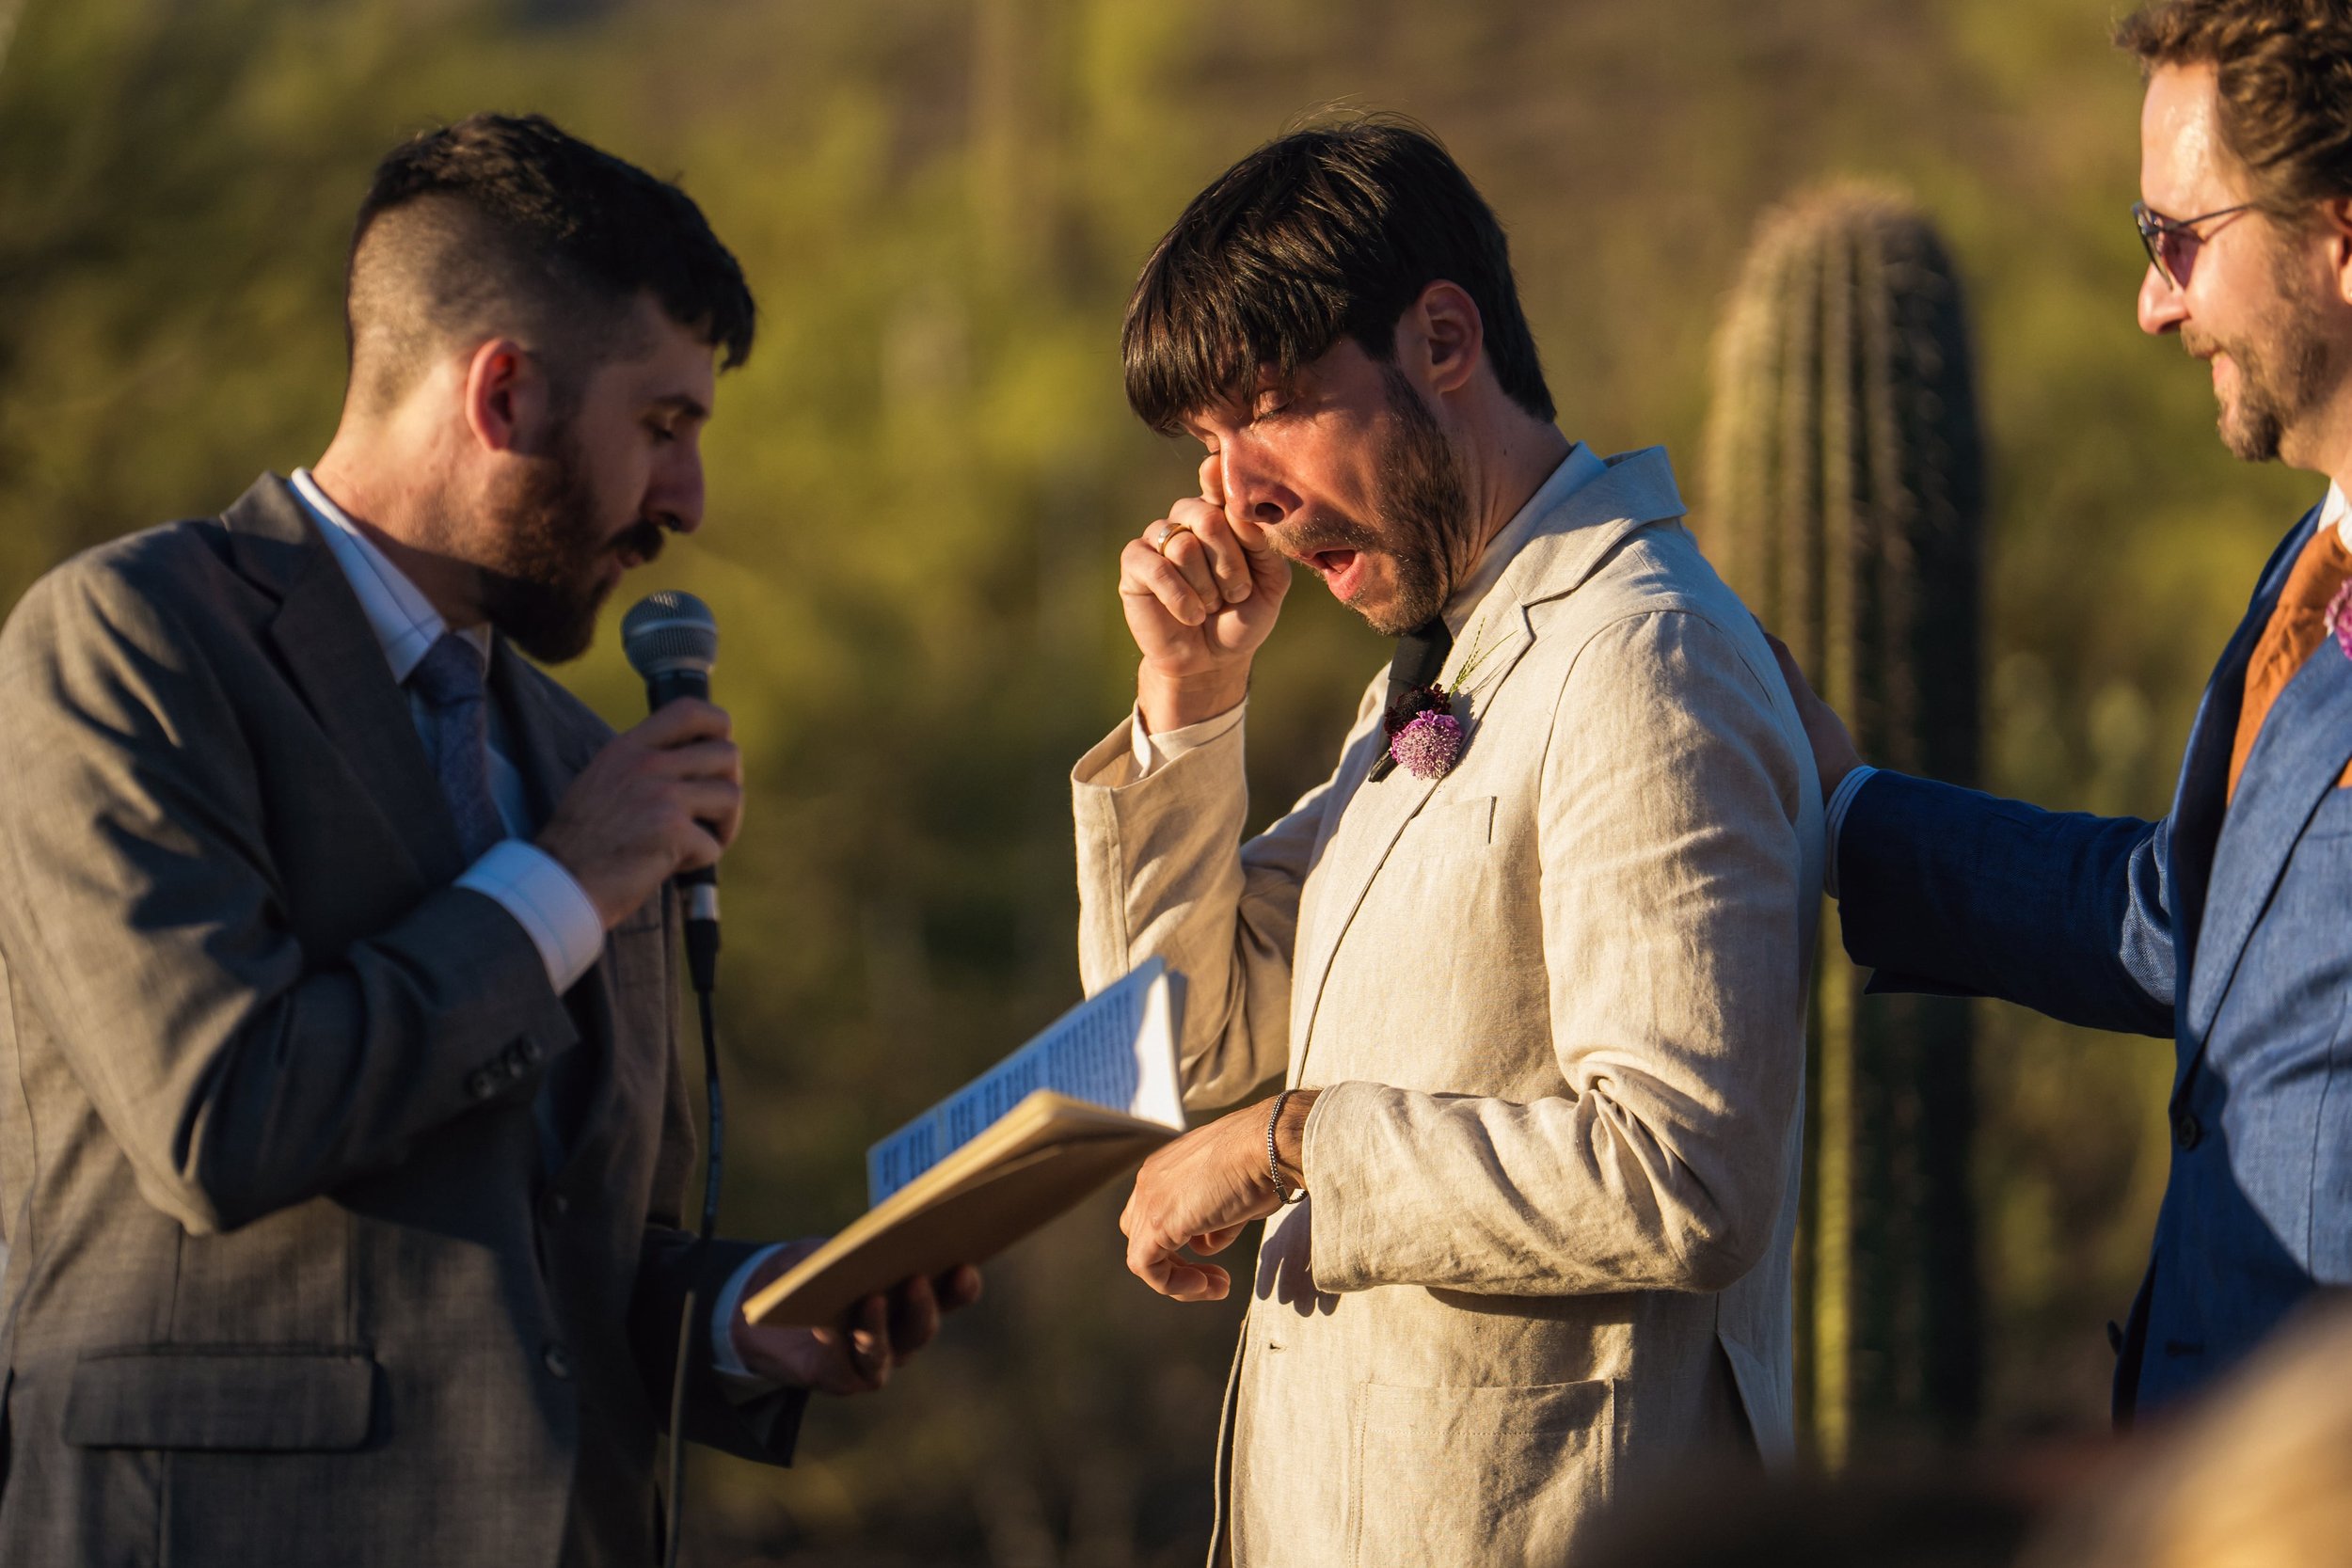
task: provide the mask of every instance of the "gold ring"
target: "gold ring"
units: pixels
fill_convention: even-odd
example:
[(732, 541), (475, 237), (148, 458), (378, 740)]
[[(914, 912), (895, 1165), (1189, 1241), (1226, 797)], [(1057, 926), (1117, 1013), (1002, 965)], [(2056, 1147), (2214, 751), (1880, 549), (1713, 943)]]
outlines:
[(1179, 533), (1193, 533), (1192, 526), (1169, 519), (1163, 526), (1155, 549), (1164, 556), (1168, 546)]

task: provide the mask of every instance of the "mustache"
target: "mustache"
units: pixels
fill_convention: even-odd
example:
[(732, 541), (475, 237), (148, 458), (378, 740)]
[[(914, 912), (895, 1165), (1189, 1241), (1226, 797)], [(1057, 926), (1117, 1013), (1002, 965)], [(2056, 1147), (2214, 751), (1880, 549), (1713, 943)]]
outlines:
[(661, 520), (648, 517), (640, 519), (616, 537), (608, 547), (615, 554), (634, 554), (642, 563), (651, 563), (660, 556), (666, 545), (669, 530)]
[(1366, 524), (1348, 518), (1313, 517), (1269, 531), (1269, 539), (1279, 553), (1301, 564), (1316, 554), (1338, 548), (1371, 554), (1383, 546), (1379, 534)]

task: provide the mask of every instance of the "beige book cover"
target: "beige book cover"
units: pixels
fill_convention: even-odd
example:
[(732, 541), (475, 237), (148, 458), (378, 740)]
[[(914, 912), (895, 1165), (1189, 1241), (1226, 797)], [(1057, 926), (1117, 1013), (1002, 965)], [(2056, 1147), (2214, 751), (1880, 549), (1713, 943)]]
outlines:
[(1155, 958), (1074, 1009), (988, 1072), (868, 1150), (869, 1211), (743, 1306), (750, 1322), (811, 1326), (833, 1324), (857, 1300), (914, 1276), (985, 1260), (1062, 1213), (1184, 1130), (1175, 1055), (1181, 1022), (1182, 979)]

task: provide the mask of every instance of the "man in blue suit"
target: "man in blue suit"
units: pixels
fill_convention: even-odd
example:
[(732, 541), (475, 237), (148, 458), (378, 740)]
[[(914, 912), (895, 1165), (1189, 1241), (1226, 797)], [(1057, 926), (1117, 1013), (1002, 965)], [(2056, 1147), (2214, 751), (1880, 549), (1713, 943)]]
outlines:
[(1878, 971), (1872, 989), (1999, 996), (2074, 1023), (2174, 1038), (2173, 1160), (2148, 1270), (2120, 1342), (2115, 1396), (2119, 1422), (2167, 1404), (2230, 1367), (2314, 1289), (2352, 1284), (2352, 555), (2344, 489), (2352, 483), (2352, 4), (2344, 0), (2166, 0), (2124, 21), (2118, 40), (2146, 69), (2139, 225), (2151, 260), (2138, 294), (2138, 322), (2210, 365), (2223, 441), (2242, 460), (2279, 460), (2331, 479), (2326, 500), (2295, 524), (2267, 564), (2202, 697), (2169, 816), (2158, 822), (2065, 815), (1862, 766), (1844, 728), (1782, 656), (1813, 737), (1829, 807), (1832, 882), (1850, 956)]

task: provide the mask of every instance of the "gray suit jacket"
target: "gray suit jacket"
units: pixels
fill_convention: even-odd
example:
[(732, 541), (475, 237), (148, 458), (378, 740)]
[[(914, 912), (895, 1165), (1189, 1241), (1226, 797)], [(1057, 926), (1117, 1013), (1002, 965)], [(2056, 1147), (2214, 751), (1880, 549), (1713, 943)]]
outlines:
[(1790, 1252), (1797, 1213), (1805, 1017), (1822, 850), (1819, 789), (1800, 722), (1761, 634), (1693, 545), (1663, 452), (1629, 453), (1541, 518), (1455, 644), (1450, 680), (1483, 639), (1490, 650), (1463, 687), (1468, 749), (1443, 780), (1367, 777), (1379, 751), (1384, 675), (1373, 679), (1329, 780), (1248, 843), (1243, 734), (1237, 729), (1136, 778), (1124, 727), (1079, 763), (1074, 782), (1085, 979), (1091, 990), (1154, 954), (1188, 974), (1184, 1068), (1189, 1104), (1229, 1104), (1270, 1078), (1322, 1090), (1303, 1132), (1307, 1198), (1266, 1222), (1226, 1416), (1219, 1528), (1238, 1568), (1567, 1562), (1618, 1493), (1682, 1479), (1698, 1449), (1788, 1450), (1791, 1436)]
[[(10, 1254), (0, 1298), (0, 1561), (498, 1565), (651, 1561), (652, 1471), (685, 1290), (707, 1301), (749, 1249), (695, 1246), (677, 1220), (695, 1157), (678, 1053), (675, 913), (666, 894), (610, 935), (604, 959), (560, 998), (524, 930), (490, 898), (453, 886), (464, 864), (455, 832), (399, 689), (342, 573), (287, 486), (265, 477), (221, 518), (177, 523), (88, 552), (37, 583), (0, 632), (0, 729), (9, 752), (0, 807), (0, 1221)], [(491, 685), (542, 816), (611, 733), (594, 715), (501, 643)], [(757, 1459), (788, 1458), (799, 1397), (729, 1404), (697, 1344), (689, 1435)], [(532, 1103), (559, 1058), (578, 1092), (551, 1160)]]

